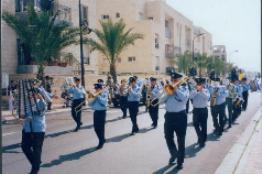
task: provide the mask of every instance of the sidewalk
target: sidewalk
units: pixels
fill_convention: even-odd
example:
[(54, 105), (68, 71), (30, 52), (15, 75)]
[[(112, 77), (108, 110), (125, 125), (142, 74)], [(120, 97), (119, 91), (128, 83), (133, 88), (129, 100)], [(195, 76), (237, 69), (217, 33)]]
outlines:
[(215, 173), (216, 174), (261, 174), (262, 172), (262, 106), (256, 113), (253, 119), (239, 139), (235, 144), (230, 150), (227, 156), (226, 156), (221, 164)]

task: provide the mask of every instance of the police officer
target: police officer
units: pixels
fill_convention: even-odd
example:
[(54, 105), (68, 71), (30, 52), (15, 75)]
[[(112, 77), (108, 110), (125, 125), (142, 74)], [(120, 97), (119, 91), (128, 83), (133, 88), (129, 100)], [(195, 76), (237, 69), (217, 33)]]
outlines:
[(207, 127), (208, 111), (207, 107), (210, 96), (208, 89), (205, 88), (205, 79), (203, 78), (197, 78), (196, 80), (197, 84), (196, 89), (192, 90), (190, 93), (190, 99), (192, 99), (193, 103), (193, 124), (198, 137), (198, 141), (199, 147), (204, 147), (205, 145), (206, 140), (207, 136)]
[[(159, 108), (159, 104), (154, 104), (159, 102), (157, 101), (159, 100), (154, 100), (154, 103), (150, 103), (149, 106), (149, 113), (153, 123), (152, 122), (152, 127), (155, 128), (157, 127), (158, 123), (158, 116)], [(149, 90), (150, 90), (151, 99), (153, 99), (157, 98), (161, 89), (162, 88), (158, 85), (157, 84), (157, 79), (153, 77), (150, 78), (151, 85)]]
[(80, 128), (82, 124), (81, 119), (81, 111), (82, 105), (84, 105), (85, 98), (86, 94), (85, 88), (80, 84), (80, 79), (76, 77), (74, 78), (75, 84), (70, 84), (71, 88), (69, 89), (68, 90), (69, 93), (73, 95), (73, 99), (71, 109), (71, 113), (73, 118), (77, 125), (74, 131), (78, 131)]
[[(182, 169), (183, 167), (185, 152), (185, 140), (187, 125), (186, 103), (189, 97), (189, 92), (187, 86), (182, 86), (176, 87), (172, 95), (167, 95), (163, 100), (164, 103), (165, 101), (165, 106), (166, 110), (165, 117), (164, 130), (166, 142), (170, 153), (171, 157), (169, 160), (169, 164), (172, 164), (175, 160), (177, 157), (177, 164), (176, 168), (178, 169)], [(181, 74), (174, 72), (171, 74), (171, 78), (172, 84), (170, 85), (174, 85), (180, 81), (182, 77), (182, 75)], [(178, 148), (177, 147), (174, 141), (174, 132), (176, 133)]]
[(98, 143), (97, 149), (102, 149), (105, 142), (105, 131), (106, 113), (108, 101), (108, 92), (104, 91), (103, 92), (103, 87), (101, 84), (97, 83), (95, 85), (94, 83), (95, 94), (96, 96), (93, 101), (90, 102), (89, 105), (94, 111), (93, 117), (94, 121), (94, 129), (96, 133), (99, 140), (99, 145)]
[(137, 116), (139, 109), (139, 104), (141, 97), (141, 88), (136, 83), (136, 79), (134, 77), (130, 77), (129, 81), (128, 96), (128, 106), (131, 120), (132, 124), (132, 130), (131, 135), (133, 135), (139, 131), (139, 129), (137, 123)]
[(217, 77), (213, 79), (210, 79), (214, 81), (214, 85), (212, 87), (211, 85), (209, 89), (211, 96), (211, 101), (215, 100), (215, 102), (214, 106), (211, 102), (211, 113), (213, 120), (213, 124), (215, 128), (214, 134), (215, 133), (220, 136), (222, 135), (224, 128), (226, 115), (225, 115), (226, 97), (228, 96), (228, 92), (225, 86), (224, 85), (220, 85), (220, 78)]
[(247, 83), (247, 79), (245, 76), (241, 81), (242, 91), (243, 89), (242, 93), (243, 99), (244, 100), (242, 106), (242, 110), (245, 111), (247, 107), (248, 103), (248, 98), (250, 87), (251, 86)]
[(127, 101), (128, 87), (126, 83), (126, 81), (127, 80), (123, 79), (122, 78), (121, 83), (118, 90), (119, 90), (120, 98), (120, 107), (122, 111), (123, 115), (123, 119), (127, 117)]
[(41, 161), (42, 147), (43, 145), (46, 128), (46, 126), (45, 113), (47, 109), (47, 105), (43, 98), (43, 96), (39, 93), (35, 93), (37, 94), (34, 94), (37, 100), (36, 102), (36, 106), (33, 106), (32, 111), (27, 111), (25, 114), (25, 119), (23, 124), (22, 139), (21, 147), (23, 152), (27, 158), (30, 163), (32, 167), (30, 174), (37, 174), (40, 168)]

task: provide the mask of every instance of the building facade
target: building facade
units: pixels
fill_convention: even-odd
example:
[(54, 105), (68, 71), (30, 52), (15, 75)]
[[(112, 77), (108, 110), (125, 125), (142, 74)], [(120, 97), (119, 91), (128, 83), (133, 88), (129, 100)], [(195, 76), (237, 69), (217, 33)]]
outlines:
[(218, 58), (224, 61), (227, 61), (227, 55), (226, 46), (224, 45), (214, 45), (212, 48), (212, 55), (216, 58)]
[(194, 38), (195, 36), (194, 43), (194, 53), (203, 55), (204, 54), (208, 55), (206, 56), (211, 56), (212, 54), (212, 35), (207, 31), (203, 28), (202, 27), (194, 26)]
[[(15, 32), (1, 19), (2, 26), (1, 31), (2, 38), (1, 42), (2, 46), (2, 50), (1, 54), (2, 60), (2, 73), (5, 74), (5, 78), (7, 76), (13, 75), (17, 73), (17, 68), (21, 65), (27, 65), (28, 63), (26, 58), (26, 54), (23, 50), (18, 38)], [(73, 27), (79, 27), (79, 6), (78, 1), (74, 0), (55, 0), (51, 3), (53, 12), (58, 12), (58, 20), (65, 20), (69, 22)], [(41, 10), (40, 1), (42, 0), (2, 0), (2, 11), (6, 11), (18, 16), (23, 15), (26, 11), (29, 3), (33, 3), (34, 7), (37, 11)], [(83, 23), (88, 27), (92, 28), (96, 28), (96, 0), (82, 0), (82, 15)], [(89, 73), (97, 74), (98, 70), (96, 58), (96, 53), (90, 53), (88, 47), (84, 45), (84, 59), (86, 72)], [(71, 53), (79, 65), (80, 59), (80, 45), (72, 45), (62, 51), (64, 55), (67, 53)], [(91, 33), (90, 37), (93, 37)]]
[[(122, 53), (118, 59), (117, 64), (117, 70), (119, 74), (137, 73), (140, 74), (161, 74), (166, 73), (167, 69), (173, 66), (173, 60), (176, 55), (182, 54), (186, 51), (191, 51), (192, 47), (193, 25), (191, 21), (171, 7), (166, 2), (162, 0), (97, 0), (97, 25), (99, 28), (99, 21), (102, 20), (112, 19), (114, 22), (122, 18), (129, 28), (133, 28), (133, 31), (144, 34), (144, 39), (136, 41), (135, 45), (131, 46)], [(99, 65), (99, 73), (107, 73), (109, 70), (109, 65), (105, 57), (98, 55)], [(110, 6), (104, 5), (106, 4), (110, 4)], [(129, 8), (122, 8), (127, 7)]]

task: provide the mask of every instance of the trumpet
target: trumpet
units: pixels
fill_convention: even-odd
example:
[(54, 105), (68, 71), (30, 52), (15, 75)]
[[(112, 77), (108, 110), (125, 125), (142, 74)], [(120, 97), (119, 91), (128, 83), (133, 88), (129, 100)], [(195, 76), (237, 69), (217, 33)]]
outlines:
[(155, 107), (156, 106), (160, 104), (161, 103), (161, 99), (165, 98), (165, 97), (173, 95), (177, 88), (181, 85), (185, 83), (190, 78), (187, 76), (183, 76), (178, 82), (173, 85), (172, 84), (168, 84), (164, 86), (164, 90), (159, 94), (160, 95), (151, 100), (151, 106)]

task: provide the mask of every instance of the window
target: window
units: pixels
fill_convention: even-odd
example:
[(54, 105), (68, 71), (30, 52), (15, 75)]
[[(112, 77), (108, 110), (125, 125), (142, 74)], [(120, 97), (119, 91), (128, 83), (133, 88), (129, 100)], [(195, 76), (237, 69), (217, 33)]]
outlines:
[(24, 61), (24, 56), (22, 44), (20, 39), (17, 39), (17, 51), (18, 65), (24, 65), (25, 64)]
[(16, 0), (15, 3), (16, 12), (21, 12), (22, 8), (21, 10), (22, 7), (22, 3), (21, 0)]
[(109, 15), (102, 15), (102, 19), (109, 19)]
[(159, 34), (155, 34), (155, 48), (158, 49), (160, 47), (159, 42)]
[(117, 61), (119, 63), (121, 63), (121, 58), (118, 58)]
[(128, 62), (135, 62), (136, 60), (136, 58), (134, 57), (128, 57)]
[(139, 19), (137, 20), (144, 20), (144, 13), (143, 12), (139, 12)]
[(152, 17), (148, 17), (149, 20), (154, 20), (154, 18)]
[(84, 57), (84, 63), (88, 65), (90, 65), (90, 57)]
[(88, 23), (88, 7), (86, 6), (82, 6), (82, 22), (84, 23)]
[(120, 13), (116, 13), (116, 18), (120, 18)]
[(59, 20), (63, 20), (66, 21), (71, 22), (72, 20), (71, 8), (65, 6), (61, 6), (60, 4), (59, 9), (61, 9), (61, 13), (58, 14), (58, 16)]

